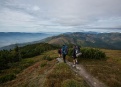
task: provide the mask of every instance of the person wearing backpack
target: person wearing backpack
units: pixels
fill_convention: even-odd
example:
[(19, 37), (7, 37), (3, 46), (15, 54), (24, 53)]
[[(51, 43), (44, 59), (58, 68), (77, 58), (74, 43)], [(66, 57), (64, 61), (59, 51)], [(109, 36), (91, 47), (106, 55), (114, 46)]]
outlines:
[(76, 65), (77, 60), (76, 57), (76, 46), (74, 44), (72, 53), (73, 63), (73, 67), (77, 66)]
[(66, 63), (66, 56), (68, 52), (68, 47), (65, 45), (63, 45), (62, 50), (62, 55), (64, 63)]

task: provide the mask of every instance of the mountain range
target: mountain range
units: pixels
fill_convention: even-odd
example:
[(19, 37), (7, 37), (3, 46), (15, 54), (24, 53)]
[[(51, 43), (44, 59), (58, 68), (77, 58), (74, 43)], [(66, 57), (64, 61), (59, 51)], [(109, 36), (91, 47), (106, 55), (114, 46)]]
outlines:
[(121, 43), (121, 33), (104, 33), (88, 32), (84, 33), (86, 32), (76, 32), (74, 33), (69, 33), (61, 34), (57, 36), (51, 37), (45, 39), (45, 42), (52, 44), (56, 44), (60, 45), (67, 44), (72, 44), (79, 45), (83, 47), (92, 47), (101, 48), (112, 49), (116, 49), (121, 50), (121, 45), (120, 47)]
[[(11, 36), (14, 38), (13, 41), (18, 35), (18, 37), (20, 36), (24, 38), (19, 41), (18, 39), (18, 44), (16, 45), (20, 46), (24, 46), (28, 44), (40, 43), (43, 42), (51, 44), (54, 44), (62, 46), (63, 44), (72, 45), (72, 44), (76, 45), (80, 45), (82, 47), (90, 47), (101, 48), (112, 49), (121, 50), (121, 33), (105, 33), (89, 32), (66, 32), (68, 33), (58, 34), (60, 35), (56, 34), (52, 35), (52, 33), (48, 35), (49, 34), (38, 33), (40, 34), (36, 33), (33, 33), (35, 34), (31, 33), (25, 34), (26, 33), (21, 33), (21, 36), (20, 33), (16, 33), (16, 35)], [(13, 45), (10, 45), (0, 48), (0, 50), (5, 49), (10, 49), (14, 48), (16, 44), (11, 44)], [(21, 43), (22, 40), (25, 40), (25, 37), (27, 37), (26, 40), (30, 40), (31, 38), (36, 38), (36, 40), (34, 39), (34, 41), (25, 42)], [(0, 38), (4, 39), (1, 36), (2, 34), (0, 33)], [(9, 32), (8, 35), (5, 36), (9, 38)]]

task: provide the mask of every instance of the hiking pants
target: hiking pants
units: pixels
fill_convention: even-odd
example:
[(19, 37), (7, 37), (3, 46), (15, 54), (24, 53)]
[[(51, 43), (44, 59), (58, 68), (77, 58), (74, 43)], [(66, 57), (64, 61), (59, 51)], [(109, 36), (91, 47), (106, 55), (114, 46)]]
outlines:
[(65, 64), (66, 62), (66, 56), (67, 55), (63, 54), (63, 60)]

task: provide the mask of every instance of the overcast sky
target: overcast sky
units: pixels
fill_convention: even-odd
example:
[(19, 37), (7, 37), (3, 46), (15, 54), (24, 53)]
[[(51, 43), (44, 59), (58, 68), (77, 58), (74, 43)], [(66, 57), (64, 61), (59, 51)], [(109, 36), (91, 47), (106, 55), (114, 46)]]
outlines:
[(109, 32), (121, 32), (121, 0), (0, 0), (0, 32), (73, 32), (90, 31)]

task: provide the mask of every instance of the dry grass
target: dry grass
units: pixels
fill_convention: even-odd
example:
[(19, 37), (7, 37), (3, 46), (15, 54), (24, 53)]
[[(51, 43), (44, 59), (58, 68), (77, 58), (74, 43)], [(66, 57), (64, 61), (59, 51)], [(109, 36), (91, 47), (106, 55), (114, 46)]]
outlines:
[(45, 53), (43, 53), (44, 57), (46, 54), (46, 56), (50, 56), (52, 58), (57, 58), (58, 56), (58, 51), (56, 50), (52, 50), (54, 51), (49, 51)]
[(121, 51), (119, 50), (110, 50), (102, 49), (102, 52), (103, 50), (106, 54), (108, 58), (106, 59), (108, 60), (97, 60), (91, 59), (93, 60), (89, 59), (91, 60), (87, 59), (80, 59), (80, 63), (84, 65), (85, 67), (92, 75), (100, 80), (106, 84), (110, 87), (121, 87)]
[(73, 79), (68, 79), (64, 81), (63, 81), (61, 85), (61, 87), (84, 87), (84, 85), (80, 82), (77, 81)]
[[(51, 53), (55, 53), (57, 51), (55, 50), (51, 51), (49, 51), (45, 53), (42, 55), (31, 58), (28, 58), (20, 62), (15, 64), (11, 69), (5, 70), (1, 73), (1, 75), (5, 74), (5, 75), (9, 73), (13, 73), (18, 70), (20, 72), (15, 73), (17, 74), (16, 77), (17, 75), (16, 79), (3, 84), (0, 84), (0, 87), (42, 87), (45, 77), (50, 70), (51, 72), (51, 68), (55, 65), (56, 61), (57, 60), (47, 61), (49, 60), (45, 60), (41, 59), (45, 56), (43, 55), (50, 55)], [(57, 54), (56, 54), (52, 56), (51, 54), (51, 58), (54, 59), (56, 59), (54, 58), (58, 56), (55, 56), (59, 54)], [(20, 68), (23, 67), (22, 69)]]
[(108, 57), (109, 58), (108, 61), (113, 61), (113, 62), (121, 64), (121, 50), (110, 50), (102, 49), (102, 51), (104, 51)]
[(60, 38), (55, 38), (49, 41), (48, 43), (51, 44), (56, 44), (61, 45), (66, 43), (69, 44), (69, 42), (66, 37), (58, 37)]
[[(87, 87), (87, 85), (84, 81), (83, 79), (78, 76), (73, 72), (72, 71), (67, 64), (63, 63), (59, 63), (61, 64), (57, 64), (51, 72), (46, 76), (46, 80), (44, 86), (45, 87)], [(78, 86), (67, 86), (71, 84), (74, 85), (78, 85), (78, 83), (82, 85)], [(69, 80), (68, 84), (65, 84), (66, 80), (67, 82)]]

